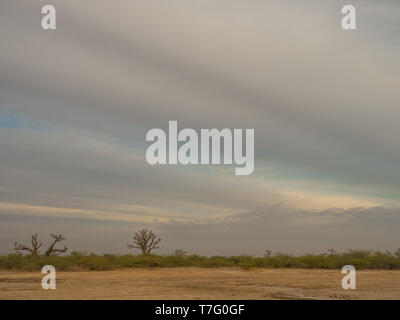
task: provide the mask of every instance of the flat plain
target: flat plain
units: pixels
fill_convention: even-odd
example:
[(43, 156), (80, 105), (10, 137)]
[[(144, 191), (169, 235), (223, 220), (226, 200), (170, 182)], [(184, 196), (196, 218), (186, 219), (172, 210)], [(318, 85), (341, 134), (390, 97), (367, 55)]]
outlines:
[(356, 281), (357, 285), (356, 290), (344, 290), (341, 286), (342, 275), (340, 270), (302, 269), (267, 269), (259, 268), (247, 270), (236, 268), (166, 268), (148, 269), (138, 268), (107, 271), (74, 271), (56, 272), (56, 290), (44, 290), (41, 286), (41, 280), (43, 276), (40, 272), (0, 271), (0, 299), (176, 299), (180, 300), (185, 299), (400, 299), (400, 271), (382, 270), (367, 270), (357, 271)]

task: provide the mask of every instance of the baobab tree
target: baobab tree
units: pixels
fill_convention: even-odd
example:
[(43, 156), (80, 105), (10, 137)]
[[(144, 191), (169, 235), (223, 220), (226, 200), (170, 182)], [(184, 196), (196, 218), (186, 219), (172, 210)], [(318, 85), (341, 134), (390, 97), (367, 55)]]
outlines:
[[(14, 250), (17, 251), (29, 251), (32, 255), (37, 256), (39, 253), (39, 249), (42, 245), (42, 243), (39, 243), (37, 239), (39, 235), (35, 234), (34, 233), (31, 238), (32, 247), (30, 248), (17, 242), (14, 243)], [(62, 234), (58, 235), (52, 234), (50, 235), (53, 239), (53, 242), (51, 243), (49, 247), (46, 251), (44, 255), (47, 256), (53, 255), (57, 255), (61, 253), (65, 253), (68, 249), (65, 245), (63, 249), (59, 249), (55, 248), (56, 243), (66, 240), (66, 239)]]
[(332, 249), (328, 249), (329, 256), (330, 255), (336, 255), (337, 253), (337, 251), (336, 250), (331, 248)]
[(174, 251), (174, 255), (180, 257), (182, 257), (187, 256), (187, 252), (181, 249), (177, 249)]
[(65, 253), (68, 249), (64, 244), (64, 249), (57, 249), (53, 247), (57, 244), (55, 243), (66, 240), (66, 238), (62, 235), (61, 234), (59, 235), (52, 234), (50, 235), (53, 239), (53, 241), (45, 253), (46, 256), (48, 256), (52, 254), (55, 255), (57, 255), (61, 253)]
[(39, 249), (42, 245), (42, 243), (38, 243), (37, 239), (38, 235), (39, 234), (35, 234), (31, 236), (31, 239), (32, 247), (30, 248), (21, 244), (20, 244), (17, 242), (14, 243), (14, 250), (17, 251), (28, 251), (33, 255), (38, 255)]
[(265, 258), (270, 258), (272, 253), (272, 250), (268, 249), (266, 249), (264, 255)]
[(133, 236), (133, 244), (128, 244), (126, 245), (130, 248), (134, 248), (141, 249), (142, 253), (142, 255), (146, 255), (150, 254), (152, 250), (160, 248), (158, 246), (159, 242), (160, 244), (161, 239), (156, 236), (151, 230), (143, 228), (135, 233)]

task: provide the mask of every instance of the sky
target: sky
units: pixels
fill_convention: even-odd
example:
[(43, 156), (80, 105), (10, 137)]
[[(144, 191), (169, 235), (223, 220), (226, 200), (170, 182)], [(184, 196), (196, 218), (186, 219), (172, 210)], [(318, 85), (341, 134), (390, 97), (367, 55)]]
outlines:
[[(330, 247), (337, 250), (356, 249), (394, 250), (400, 246), (398, 227), (400, 222), (400, 98), (399, 94), (400, 54), (400, 2), (396, 0), (307, 0), (255, 1), (193, 0), (119, 0), (51, 1), (57, 12), (57, 30), (45, 31), (41, 28), (41, 8), (50, 2), (38, 0), (2, 0), (0, 7), (0, 253), (11, 253), (14, 241), (29, 243), (30, 235), (38, 232), (41, 242), (48, 243), (50, 233), (63, 233), (70, 251), (138, 253), (126, 247), (135, 231), (143, 227), (152, 228), (162, 239), (158, 253), (167, 255), (177, 249), (204, 255), (263, 254), (266, 249), (293, 254), (326, 252)], [(236, 176), (231, 165), (149, 165), (146, 161), (146, 133), (153, 128), (167, 129), (169, 120), (177, 120), (180, 129), (255, 128), (255, 167), (252, 176)], [(344, 31), (341, 27), (341, 7), (350, 3), (357, 9), (357, 31)]]

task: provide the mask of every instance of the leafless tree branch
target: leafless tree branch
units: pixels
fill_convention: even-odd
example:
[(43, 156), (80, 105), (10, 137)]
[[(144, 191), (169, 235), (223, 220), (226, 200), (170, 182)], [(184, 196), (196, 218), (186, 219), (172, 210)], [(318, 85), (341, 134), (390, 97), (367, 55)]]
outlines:
[(66, 240), (66, 238), (62, 235), (61, 234), (59, 235), (51, 234), (50, 236), (54, 239), (53, 241), (45, 253), (46, 256), (48, 256), (52, 254), (57, 254), (66, 252), (68, 249), (68, 248), (64, 246), (64, 249), (56, 249), (53, 247), (57, 244), (55, 243)]
[(37, 239), (38, 235), (36, 234), (35, 234), (31, 236), (31, 239), (32, 247), (30, 248), (21, 244), (17, 242), (14, 243), (14, 250), (17, 251), (29, 251), (32, 255), (36, 255), (39, 253), (39, 249), (42, 245), (42, 243), (38, 243)]

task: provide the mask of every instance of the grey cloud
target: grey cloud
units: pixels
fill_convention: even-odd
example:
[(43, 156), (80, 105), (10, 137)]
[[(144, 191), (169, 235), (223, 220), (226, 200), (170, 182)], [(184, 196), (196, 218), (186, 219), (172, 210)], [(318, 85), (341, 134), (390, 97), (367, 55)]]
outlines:
[[(178, 170), (174, 167), (154, 167), (147, 164), (143, 154), (130, 148), (116, 144), (111, 140), (99, 142), (98, 137), (84, 136), (80, 133), (67, 131), (55, 131), (51, 133), (21, 129), (0, 129), (1, 166), (0, 173), (2, 177), (0, 185), (3, 189), (0, 198), (4, 202), (92, 209), (105, 208), (112, 215), (113, 206), (126, 205), (165, 206), (181, 210), (179, 206), (196, 211), (196, 206), (205, 210), (207, 206), (218, 208), (244, 209), (262, 203), (261, 194), (265, 197), (273, 192), (266, 190), (258, 190), (245, 181), (234, 183), (235, 177), (226, 177), (216, 172), (210, 177), (205, 167), (204, 173)], [(245, 191), (240, 187), (247, 185)], [(191, 211), (185, 213), (191, 215)]]
[[(251, 212), (276, 201), (275, 192), (255, 179), (269, 179), (269, 167), (277, 167), (278, 177), (320, 183), (328, 194), (333, 189), (356, 195), (392, 194), (399, 197), (400, 178), (398, 138), (399, 134), (398, 83), (400, 49), (397, 37), (399, 22), (397, 1), (357, 1), (359, 29), (351, 34), (340, 29), (340, 7), (347, 1), (257, 1), (250, 3), (239, 1), (134, 1), (53, 1), (58, 13), (58, 29), (52, 33), (40, 30), (40, 7), (45, 1), (5, 1), (0, 3), (0, 40), (4, 44), (0, 53), (0, 111), (60, 131), (42, 135), (25, 129), (2, 129), (0, 140), (0, 200), (8, 202), (112, 211), (119, 204), (137, 204), (177, 211), (172, 217), (201, 215), (198, 211), (216, 212)], [(156, 127), (166, 128), (169, 120), (177, 120), (180, 126), (196, 128), (256, 128), (256, 167), (253, 184), (248, 180), (236, 182), (212, 170), (199, 173), (191, 168), (148, 168), (140, 157), (144, 155), (146, 130)]]
[[(287, 1), (281, 5), (288, 11), (268, 19), (255, 11), (275, 11), (278, 7), (274, 3), (257, 4), (253, 7), (216, 5), (210, 2), (203, 7), (196, 8), (178, 1), (171, 8), (161, 7), (165, 14), (176, 14), (176, 20), (157, 15), (153, 10), (155, 4), (139, 2), (137, 6), (124, 2), (120, 4), (133, 9), (122, 13), (118, 10), (100, 10), (89, 2), (84, 5), (75, 3), (59, 4), (62, 27), (55, 35), (47, 35), (30, 25), (19, 28), (19, 35), (29, 34), (39, 45), (34, 55), (35, 66), (29, 64), (30, 59), (18, 62), (24, 66), (17, 78), (15, 68), (3, 66), (7, 78), (4, 95), (9, 103), (6, 109), (70, 126), (98, 131), (138, 142), (150, 127), (164, 127), (169, 119), (181, 120), (182, 125), (193, 127), (232, 126), (255, 127), (257, 132), (257, 158), (261, 165), (264, 160), (278, 162), (282, 165), (298, 165), (300, 170), (315, 170), (321, 175), (345, 180), (350, 175), (361, 183), (398, 186), (399, 177), (392, 172), (399, 159), (398, 150), (392, 147), (398, 134), (395, 84), (398, 62), (389, 54), (376, 50), (373, 41), (363, 42), (355, 35), (344, 35), (340, 27), (332, 28), (337, 18), (333, 13), (333, 8), (321, 10), (324, 17), (332, 16), (326, 24), (320, 20), (312, 20), (316, 11), (313, 0), (307, 10), (298, 7), (294, 13), (288, 9), (294, 5)], [(195, 17), (191, 31), (182, 31), (183, 24), (188, 22), (187, 16), (175, 12), (179, 6)], [(228, 19), (225, 24), (215, 24), (212, 34), (206, 34), (207, 23), (216, 23), (218, 14)], [(278, 34), (272, 27), (283, 17), (284, 26)], [(36, 7), (30, 3), (27, 15), (31, 17)], [(133, 17), (128, 24), (125, 19), (114, 19), (119, 15)], [(230, 22), (239, 17), (243, 18), (230, 29)], [(241, 9), (246, 9), (245, 15), (239, 15)], [(34, 42), (27, 39), (27, 45), (32, 46)], [(49, 53), (37, 50), (46, 47)], [(223, 36), (223, 46), (217, 44)], [(147, 18), (138, 17), (139, 11)], [(167, 34), (174, 39), (166, 41)]]

